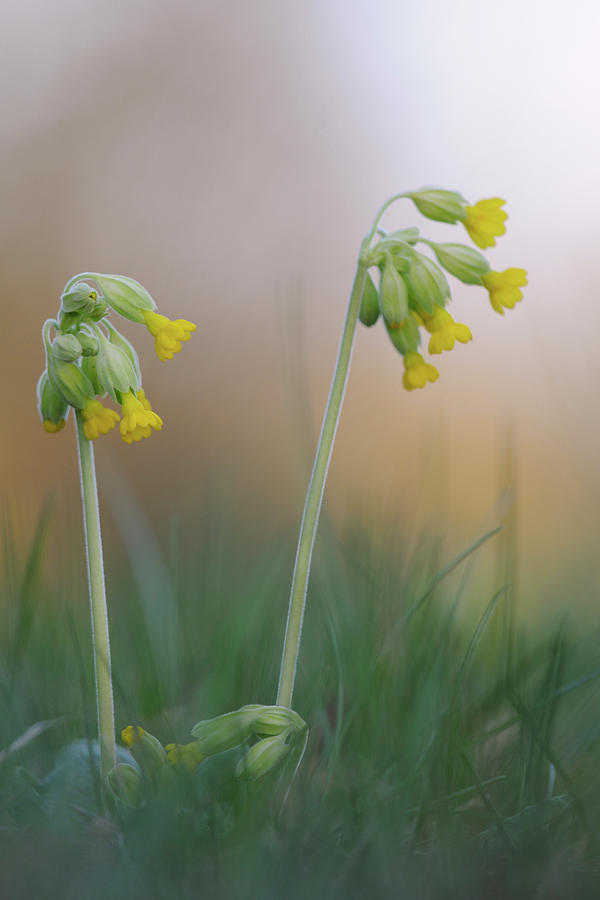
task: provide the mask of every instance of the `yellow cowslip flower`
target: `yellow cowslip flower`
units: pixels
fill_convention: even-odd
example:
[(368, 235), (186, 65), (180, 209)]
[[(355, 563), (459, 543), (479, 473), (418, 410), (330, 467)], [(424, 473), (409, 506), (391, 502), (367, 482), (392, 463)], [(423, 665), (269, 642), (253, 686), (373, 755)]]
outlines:
[(504, 223), (508, 215), (500, 208), (506, 201), (500, 198), (490, 198), (481, 200), (472, 206), (465, 206), (465, 217), (463, 221), (464, 226), (473, 242), (480, 248), (486, 248), (496, 245), (495, 237), (504, 234), (506, 229)]
[(404, 356), (404, 360), (405, 370), (403, 378), (403, 383), (405, 388), (410, 391), (416, 388), (422, 388), (426, 386), (427, 381), (434, 382), (439, 378), (439, 373), (435, 367), (430, 364), (426, 363), (421, 355), (412, 351), (408, 351)]
[(162, 419), (151, 409), (150, 405), (142, 391), (138, 391), (138, 395), (142, 394), (143, 398), (136, 396), (129, 392), (123, 395), (122, 406), (122, 418), (120, 424), (120, 430), (122, 438), (128, 444), (149, 437), (152, 429), (160, 431), (163, 424)]
[(206, 757), (199, 749), (199, 742), (195, 741), (184, 745), (171, 743), (166, 745), (165, 747), (170, 764), (176, 767), (181, 767), (190, 772), (194, 772)]
[(62, 419), (59, 423), (55, 423), (48, 419), (43, 421), (43, 426), (44, 430), (48, 433), (56, 433), (63, 429), (66, 423), (66, 419)]
[(100, 434), (106, 434), (113, 429), (120, 418), (116, 411), (105, 407), (96, 399), (88, 398), (82, 411), (82, 416), (84, 420), (84, 431), (85, 437), (89, 440), (94, 440), (98, 438)]
[(520, 288), (527, 284), (527, 272), (521, 268), (510, 268), (502, 272), (489, 271), (482, 276), (481, 280), (488, 291), (491, 305), (496, 312), (503, 315), (504, 311), (503, 307), (512, 309), (522, 298), (523, 294)]
[(140, 726), (129, 725), (122, 730), (121, 735), (122, 742), (126, 747), (130, 748), (135, 744), (140, 743), (145, 733), (144, 729)]
[(443, 350), (450, 351), (454, 346), (456, 340), (465, 344), (473, 338), (469, 328), (465, 324), (455, 322), (447, 311), (437, 307), (431, 316), (424, 316), (424, 326), (432, 336), (429, 343), (429, 353), (434, 354), (440, 354)]
[(170, 320), (164, 316), (149, 310), (143, 310), (142, 312), (146, 326), (155, 339), (155, 348), (157, 356), (162, 362), (173, 358), (174, 353), (178, 353), (181, 349), (181, 342), (190, 340), (191, 333), (197, 329), (195, 324), (184, 319)]

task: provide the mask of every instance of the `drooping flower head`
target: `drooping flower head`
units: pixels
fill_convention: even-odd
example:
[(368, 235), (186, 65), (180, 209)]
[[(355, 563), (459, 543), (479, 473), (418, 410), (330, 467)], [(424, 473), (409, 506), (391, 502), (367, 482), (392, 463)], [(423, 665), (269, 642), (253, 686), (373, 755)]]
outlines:
[[(38, 384), (38, 406), (44, 429), (51, 434), (63, 429), (70, 407), (75, 409), (83, 424), (83, 433), (88, 440), (94, 440), (112, 430), (119, 421), (121, 434), (126, 443), (136, 442), (162, 428), (162, 420), (153, 410), (142, 388), (142, 379), (137, 351), (108, 318), (113, 312), (135, 323), (146, 324), (155, 339), (156, 351), (161, 360), (171, 359), (181, 348), (181, 342), (188, 341), (196, 326), (183, 318), (172, 321), (157, 312), (155, 300), (140, 283), (130, 277), (87, 272), (69, 280), (63, 292), (57, 319), (47, 321), (42, 329), (46, 358), (46, 369)], [(107, 395), (123, 407), (122, 420), (115, 410), (103, 405), (99, 400)]]
[[(492, 306), (498, 313), (513, 307), (522, 296), (521, 287), (527, 283), (524, 269), (509, 269), (502, 273), (494, 272), (485, 256), (471, 246), (454, 242), (437, 243), (422, 236), (416, 227), (408, 227), (388, 233), (380, 227), (382, 215), (394, 201), (409, 198), (426, 218), (448, 224), (462, 224), (478, 248), (494, 247), (498, 236), (505, 233), (505, 201), (499, 197), (485, 198), (471, 205), (459, 192), (433, 188), (424, 188), (396, 195), (382, 206), (361, 248), (361, 259), (366, 269), (358, 317), (369, 328), (382, 318), (389, 338), (404, 359), (403, 386), (410, 391), (437, 380), (440, 373), (419, 354), (423, 332), (429, 333), (428, 350), (433, 355), (453, 349), (457, 343), (467, 343), (473, 338), (469, 326), (453, 319), (447, 308), (452, 298), (449, 284), (443, 270), (464, 284), (487, 287)], [(433, 252), (435, 259), (416, 248), (420, 243)], [(375, 270), (375, 281), (370, 273)]]

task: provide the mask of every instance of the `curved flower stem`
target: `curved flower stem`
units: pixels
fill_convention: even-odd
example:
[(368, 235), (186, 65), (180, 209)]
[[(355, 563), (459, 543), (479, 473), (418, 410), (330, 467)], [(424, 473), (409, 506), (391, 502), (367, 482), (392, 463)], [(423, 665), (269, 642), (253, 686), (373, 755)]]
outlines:
[(291, 707), (302, 628), (308, 581), (310, 573), (311, 560), (328, 469), (347, 382), (355, 331), (367, 274), (367, 265), (364, 257), (372, 232), (365, 240), (359, 260), (345, 319), (335, 368), (305, 503), (293, 575), (281, 664), (277, 701), (278, 706)]
[(91, 618), (96, 691), (102, 782), (105, 786), (108, 773), (116, 765), (116, 751), (109, 634), (98, 501), (93, 448), (91, 443), (84, 434), (82, 413), (75, 409), (78, 453), (82, 498)]

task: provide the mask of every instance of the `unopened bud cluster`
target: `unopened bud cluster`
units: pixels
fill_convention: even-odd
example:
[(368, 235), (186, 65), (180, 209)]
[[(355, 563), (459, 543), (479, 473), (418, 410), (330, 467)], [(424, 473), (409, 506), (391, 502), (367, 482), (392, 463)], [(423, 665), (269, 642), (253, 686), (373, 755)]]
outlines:
[[(109, 319), (111, 311), (137, 324), (144, 324), (154, 338), (156, 353), (161, 361), (170, 360), (197, 327), (193, 323), (182, 319), (172, 321), (157, 312), (153, 298), (139, 282), (125, 276), (82, 273), (69, 281), (62, 294), (57, 319), (45, 322), (42, 333), (46, 357), (46, 367), (38, 383), (38, 407), (44, 429), (51, 434), (63, 428), (71, 406), (82, 413), (84, 435), (91, 441), (108, 432), (119, 423), (122, 439), (129, 444), (150, 436), (151, 432), (162, 428), (162, 420), (154, 411), (144, 392), (138, 357), (134, 348)], [(122, 408), (120, 413), (99, 401), (107, 396)]]
[(235, 769), (236, 778), (255, 782), (275, 770), (296, 750), (300, 756), (307, 733), (306, 723), (295, 711), (287, 707), (252, 704), (208, 720), (199, 721), (191, 731), (195, 739), (187, 744), (167, 744), (164, 749), (159, 740), (137, 725), (129, 725), (121, 731), (121, 740), (132, 755), (135, 766), (122, 762), (108, 773), (108, 783), (113, 793), (127, 806), (140, 806), (147, 791), (169, 784), (169, 775), (174, 776), (173, 768), (193, 773), (206, 758), (246, 745)]
[[(504, 314), (504, 308), (513, 308), (522, 297), (521, 289), (527, 282), (525, 269), (510, 268), (502, 272), (492, 271), (489, 262), (479, 251), (461, 243), (436, 243), (421, 236), (417, 228), (412, 227), (390, 233), (378, 230), (376, 243), (363, 246), (360, 259), (368, 267), (359, 315), (363, 325), (372, 326), (381, 316), (391, 341), (404, 358), (404, 386), (408, 391), (438, 380), (439, 373), (435, 367), (425, 361), (419, 351), (423, 332), (429, 334), (428, 353), (435, 354), (452, 349), (456, 342), (465, 343), (472, 339), (471, 330), (464, 324), (455, 322), (446, 308), (451, 299), (450, 289), (444, 270), (463, 283), (483, 286), (487, 289), (492, 307), (497, 313)], [(429, 219), (451, 224), (462, 223), (472, 241), (481, 249), (494, 246), (496, 237), (504, 234), (507, 215), (502, 208), (505, 201), (499, 198), (483, 199), (471, 206), (458, 192), (428, 188), (397, 196), (411, 199), (419, 211)], [(435, 259), (417, 250), (418, 243), (433, 251)], [(378, 287), (371, 276), (370, 269), (376, 271)]]
[(168, 744), (166, 748), (171, 764), (193, 770), (206, 757), (248, 744), (248, 748), (236, 766), (236, 774), (238, 778), (255, 781), (278, 767), (290, 754), (306, 734), (306, 722), (294, 711), (286, 707), (253, 704), (208, 720), (199, 721), (192, 730), (195, 741), (185, 745)]

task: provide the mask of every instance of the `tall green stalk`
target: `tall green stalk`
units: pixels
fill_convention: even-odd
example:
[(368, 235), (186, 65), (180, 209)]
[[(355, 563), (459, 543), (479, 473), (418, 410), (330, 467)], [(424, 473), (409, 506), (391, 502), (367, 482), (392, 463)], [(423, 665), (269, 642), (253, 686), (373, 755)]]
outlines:
[(81, 411), (75, 410), (78, 453), (81, 485), (89, 589), (96, 690), (102, 783), (106, 784), (107, 775), (116, 763), (116, 750), (109, 633), (98, 500), (93, 449), (91, 441), (84, 435), (83, 420)]
[(305, 502), (293, 575), (276, 703), (280, 706), (291, 707), (312, 556), (327, 474), (347, 383), (356, 326), (367, 274), (367, 266), (361, 253), (358, 264), (349, 301), (328, 400)]

